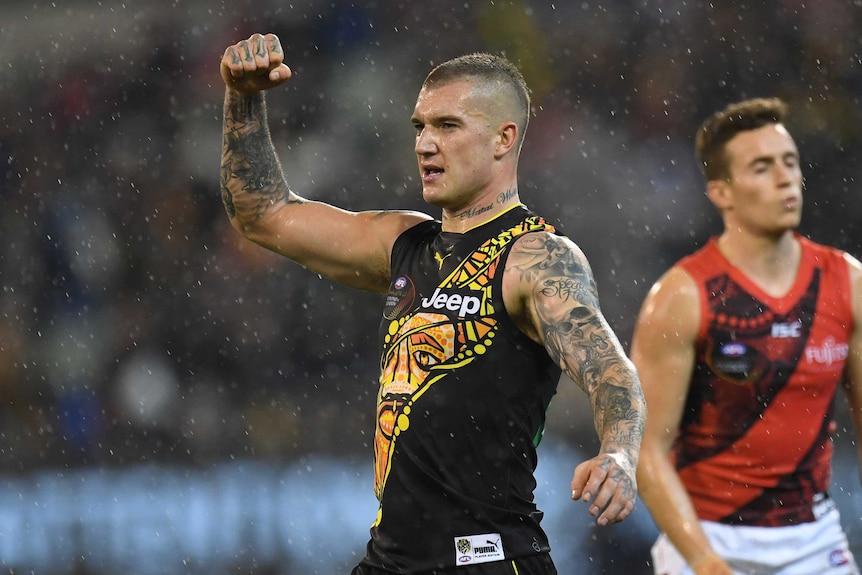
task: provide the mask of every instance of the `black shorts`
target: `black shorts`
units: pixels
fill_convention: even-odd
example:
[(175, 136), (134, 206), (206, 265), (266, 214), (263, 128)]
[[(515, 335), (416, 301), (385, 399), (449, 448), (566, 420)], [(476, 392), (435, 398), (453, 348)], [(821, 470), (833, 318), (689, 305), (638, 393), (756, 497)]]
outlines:
[[(468, 566), (447, 568), (437, 570), (418, 572), (411, 575), (557, 575), (557, 571), (552, 560), (548, 554), (543, 554), (524, 558), (510, 559)], [(394, 573), (363, 565), (359, 565), (352, 571), (350, 575), (395, 575)]]

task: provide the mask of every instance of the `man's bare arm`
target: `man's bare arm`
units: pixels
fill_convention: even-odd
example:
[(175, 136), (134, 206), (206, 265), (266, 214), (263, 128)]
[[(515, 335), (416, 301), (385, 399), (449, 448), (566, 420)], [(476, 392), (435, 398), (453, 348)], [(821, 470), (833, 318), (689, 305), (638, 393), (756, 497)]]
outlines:
[(847, 255), (846, 259), (848, 264), (851, 283), (851, 302), (853, 314), (853, 331), (851, 335), (843, 385), (850, 408), (851, 417), (856, 435), (857, 455), (857, 464), (860, 480), (862, 480), (862, 264), (854, 257)]
[(646, 420), (646, 407), (636, 371), (600, 310), (595, 281), (585, 255), (570, 240), (547, 233), (534, 233), (520, 239), (514, 246), (507, 265), (507, 273), (518, 281), (523, 299), (526, 333), (543, 344), (551, 357), (588, 396), (601, 446), (599, 455), (578, 467), (573, 482), (573, 496), (588, 501), (595, 497), (591, 512), (595, 515), (607, 506), (599, 521), (605, 523), (621, 520), (630, 514), (636, 499), (635, 471)]
[(698, 288), (694, 281), (682, 268), (673, 267), (655, 283), (642, 304), (633, 333), (631, 356), (642, 382), (642, 387), (650, 409), (650, 417), (642, 443), (638, 474), (640, 495), (660, 530), (665, 533), (695, 573), (730, 574), (732, 569), (715, 552), (699, 522), (695, 508), (672, 460), (671, 448), (678, 435), (696, 357), (696, 343), (701, 321)]
[(224, 105), (223, 140), (220, 183), (222, 201), (234, 227), (251, 241), (287, 257), (320, 274), (350, 286), (375, 291), (386, 291), (389, 280), (389, 258), (395, 239), (405, 230), (421, 221), (430, 219), (428, 215), (403, 211), (381, 211), (351, 212), (320, 202), (305, 199), (290, 190), (271, 139), (268, 123), (264, 91), (279, 85), (291, 77), (290, 69), (282, 63), (284, 56), (278, 38), (274, 35), (254, 34), (248, 39), (229, 47), (222, 58), (221, 74), (226, 86)]

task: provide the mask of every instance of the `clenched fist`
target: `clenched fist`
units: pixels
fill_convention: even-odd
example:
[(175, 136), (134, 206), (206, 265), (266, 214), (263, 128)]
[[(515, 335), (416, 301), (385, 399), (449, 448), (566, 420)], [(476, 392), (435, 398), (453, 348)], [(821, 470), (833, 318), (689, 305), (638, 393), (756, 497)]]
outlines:
[(284, 59), (284, 54), (279, 38), (274, 34), (262, 35), (257, 32), (248, 38), (228, 47), (225, 51), (221, 61), (220, 71), (223, 80), (228, 88), (236, 91), (244, 95), (251, 95), (278, 86), (291, 77), (291, 69), (283, 63)]

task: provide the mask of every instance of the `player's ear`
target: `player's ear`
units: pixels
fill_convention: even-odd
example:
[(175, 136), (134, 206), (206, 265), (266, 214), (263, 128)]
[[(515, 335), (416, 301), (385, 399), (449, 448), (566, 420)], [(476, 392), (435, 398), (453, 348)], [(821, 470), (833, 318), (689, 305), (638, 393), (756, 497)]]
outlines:
[(708, 198), (719, 210), (724, 210), (732, 206), (731, 187), (727, 179), (714, 179), (708, 181), (706, 187), (706, 194)]
[(497, 135), (497, 143), (495, 153), (495, 158), (498, 159), (502, 157), (514, 149), (517, 145), (518, 133), (517, 125), (513, 122), (506, 122), (499, 127)]

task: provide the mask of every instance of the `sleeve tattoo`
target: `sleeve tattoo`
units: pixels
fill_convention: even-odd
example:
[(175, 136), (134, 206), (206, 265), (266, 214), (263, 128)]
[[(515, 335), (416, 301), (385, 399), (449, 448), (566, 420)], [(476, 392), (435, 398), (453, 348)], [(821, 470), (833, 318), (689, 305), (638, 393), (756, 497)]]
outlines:
[(546, 350), (552, 358), (590, 397), (593, 408), (596, 429), (610, 431), (616, 439), (624, 443), (639, 442), (645, 422), (640, 412), (644, 402), (636, 372), (621, 347), (616, 336), (601, 313), (596, 283), (586, 260), (566, 239), (548, 234), (532, 234), (521, 240), (517, 269), (522, 280), (534, 285), (534, 299), (538, 326), (542, 333)]
[(258, 218), (273, 204), (288, 200), (290, 194), (268, 130), (265, 102), (262, 94), (244, 98), (228, 94), (225, 101), (223, 133), (223, 146), (220, 183), (222, 201), (230, 218), (241, 216), (250, 220)]

